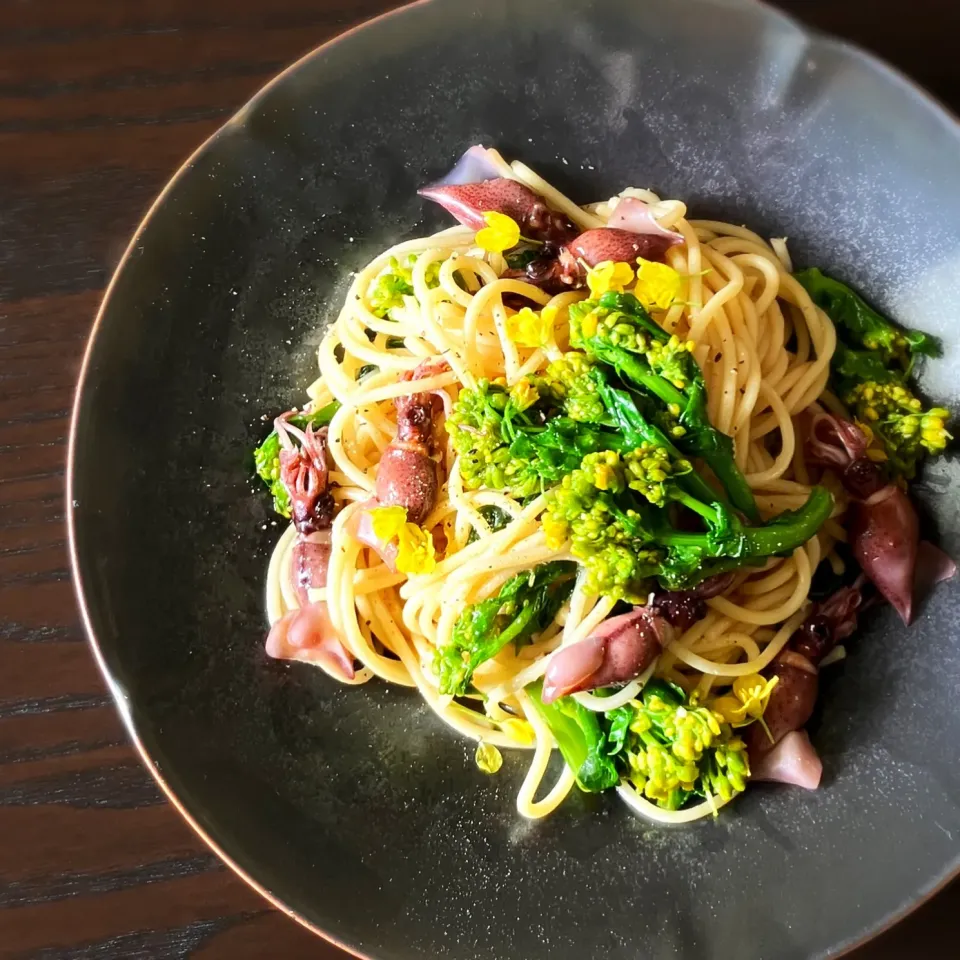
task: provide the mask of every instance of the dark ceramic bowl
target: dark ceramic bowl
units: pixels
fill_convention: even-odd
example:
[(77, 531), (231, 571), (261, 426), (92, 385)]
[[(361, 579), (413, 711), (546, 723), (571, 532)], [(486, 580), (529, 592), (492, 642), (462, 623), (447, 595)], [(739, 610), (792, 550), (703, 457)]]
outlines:
[[(339, 687), (308, 666), (273, 663), (264, 656), (263, 587), (268, 553), (278, 534), (264, 493), (252, 483), (250, 450), (265, 431), (260, 417), (295, 403), (315, 372), (314, 348), (341, 301), (349, 273), (387, 245), (447, 223), (416, 197), (416, 187), (445, 171), (467, 145), (483, 141), (531, 164), (580, 201), (606, 197), (626, 184), (651, 185), (703, 215), (750, 223), (766, 235), (788, 236), (798, 264), (819, 264), (851, 281), (903, 321), (944, 336), (947, 356), (924, 373), (927, 392), (958, 407), (956, 316), (960, 315), (960, 129), (936, 105), (885, 66), (842, 44), (810, 35), (766, 7), (727, 0), (488, 1), (432, 0), (372, 22), (303, 59), (262, 92), (192, 158), (152, 208), (111, 285), (87, 355), (74, 421), (69, 510), (75, 566), (90, 637), (128, 725), (166, 791), (220, 854), (286, 910), (359, 954), (382, 960), (496, 958), (806, 958), (833, 955), (889, 923), (958, 870), (960, 843), (958, 584), (941, 587), (908, 632), (888, 609), (873, 614), (844, 664), (830, 671), (815, 737), (826, 767), (823, 789), (753, 788), (714, 822), (663, 830), (634, 819), (616, 799), (572, 796), (548, 822), (525, 823), (512, 806), (523, 765), (510, 759), (496, 779), (477, 772), (469, 744), (450, 733), (414, 695), (375, 682), (359, 689)], [(947, 550), (960, 556), (960, 476), (949, 456), (930, 467), (920, 493)]]

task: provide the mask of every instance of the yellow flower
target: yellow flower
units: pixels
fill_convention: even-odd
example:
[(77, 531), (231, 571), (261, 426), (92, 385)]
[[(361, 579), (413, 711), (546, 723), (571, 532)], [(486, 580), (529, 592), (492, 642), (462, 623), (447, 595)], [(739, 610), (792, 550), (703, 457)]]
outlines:
[(408, 574), (426, 574), (431, 572), (436, 568), (435, 548), (432, 535), (416, 525), (408, 522), (403, 525), (398, 532), (398, 552), (396, 562), (396, 567), (398, 571)]
[(526, 745), (534, 743), (536, 739), (536, 735), (532, 726), (528, 721), (514, 718), (502, 721), (500, 721), (499, 726), (503, 732), (521, 744)]
[(647, 310), (655, 309), (666, 310), (674, 303), (681, 293), (682, 279), (680, 274), (667, 265), (638, 258), (637, 282), (633, 292)]
[(768, 680), (757, 673), (738, 677), (734, 681), (731, 693), (716, 699), (710, 705), (711, 709), (722, 716), (725, 721), (736, 727), (744, 726), (756, 720), (760, 720), (767, 706), (771, 694), (779, 679), (775, 676)]
[(611, 291), (622, 293), (625, 287), (634, 280), (634, 272), (630, 264), (625, 262), (603, 261), (587, 271), (587, 282), (592, 299), (598, 299), (605, 293)]
[(476, 233), (476, 243), (484, 250), (494, 253), (500, 253), (517, 245), (520, 239), (520, 227), (513, 219), (504, 214), (492, 211), (483, 213), (483, 217), (487, 226)]
[(498, 772), (502, 766), (503, 760), (501, 753), (496, 746), (481, 741), (478, 746), (475, 755), (475, 761), (478, 768), (483, 772), (489, 774), (494, 774)]
[(407, 512), (405, 508), (398, 506), (377, 507), (370, 511), (373, 532), (377, 539), (387, 543), (395, 538), (407, 520)]
[(539, 398), (539, 394), (528, 378), (522, 378), (511, 388), (509, 396), (519, 411), (521, 412), (532, 406)]
[(507, 318), (507, 332), (510, 339), (519, 346), (537, 348), (547, 344), (552, 334), (558, 311), (557, 307), (547, 306), (538, 313), (527, 306)]

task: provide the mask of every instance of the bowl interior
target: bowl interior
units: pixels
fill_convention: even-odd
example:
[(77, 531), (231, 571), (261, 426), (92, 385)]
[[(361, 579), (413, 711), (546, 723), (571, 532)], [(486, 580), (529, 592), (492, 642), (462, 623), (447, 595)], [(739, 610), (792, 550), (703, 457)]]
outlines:
[[(414, 695), (376, 683), (343, 689), (307, 666), (270, 662), (263, 653), (263, 587), (268, 554), (280, 531), (252, 471), (250, 452), (267, 429), (261, 419), (298, 401), (315, 374), (315, 347), (342, 300), (349, 274), (390, 244), (447, 224), (414, 193), (473, 143), (495, 144), (585, 203), (637, 184), (686, 200), (696, 215), (748, 223), (764, 235), (788, 236), (796, 263), (822, 266), (861, 287), (880, 307), (945, 339), (945, 358), (925, 371), (922, 386), (945, 404), (958, 406), (960, 282), (960, 175), (957, 125), (901, 80), (851, 49), (812, 37), (759, 5), (719, 0), (487, 3), (435, 0), (379, 20), (303, 61), (268, 88), (191, 161), (153, 212), (116, 278), (93, 341), (77, 410), (71, 480), (75, 553), (89, 622), (119, 700), (162, 777), (223, 851), (290, 908), (350, 946), (375, 958), (693, 957), (820, 957), (867, 934), (958, 867), (960, 713), (947, 709), (960, 687), (957, 584), (940, 587), (908, 633), (888, 610), (871, 613), (846, 662), (828, 672), (815, 734), (827, 773), (821, 791), (753, 788), (716, 821), (672, 831), (636, 821), (613, 799), (573, 795), (548, 822), (525, 823), (512, 806), (526, 764), (513, 755), (494, 779), (474, 768), (471, 744), (456, 738)], [(960, 555), (960, 478), (953, 458), (932, 465), (919, 490), (945, 548)]]

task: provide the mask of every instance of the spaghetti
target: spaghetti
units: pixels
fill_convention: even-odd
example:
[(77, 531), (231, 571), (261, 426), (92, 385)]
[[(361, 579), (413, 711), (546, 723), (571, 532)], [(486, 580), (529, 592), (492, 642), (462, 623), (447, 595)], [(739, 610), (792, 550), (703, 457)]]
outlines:
[[(463, 611), (496, 597), (509, 583), (547, 563), (580, 563), (569, 540), (559, 547), (544, 528), (552, 490), (522, 496), (468, 479), (451, 434), (442, 427), (461, 394), (491, 381), (510, 391), (570, 352), (570, 309), (593, 294), (580, 282), (560, 290), (533, 281), (510, 265), (502, 250), (484, 249), (471, 226), (458, 226), (387, 249), (354, 276), (343, 309), (319, 345), (319, 378), (309, 387), (307, 413), (339, 404), (327, 427), (326, 446), (334, 519), (321, 537), (330, 550), (324, 587), (297, 592), (294, 555), (297, 533), (292, 523), (276, 545), (267, 574), (267, 614), (275, 626), (307, 602), (325, 605), (330, 625), (356, 669), (345, 673), (334, 659), (313, 661), (339, 680), (360, 683), (375, 678), (415, 688), (437, 716), (465, 737), (497, 747), (529, 751), (529, 768), (516, 801), (521, 815), (545, 817), (563, 801), (578, 779), (569, 762), (551, 783), (546, 780), (557, 736), (530, 698), (556, 653), (593, 636), (618, 608), (618, 596), (592, 592), (582, 564), (547, 622), (522, 644), (508, 645), (477, 665), (462, 696), (442, 692), (435, 652), (450, 645)], [(845, 539), (845, 518), (850, 496), (834, 472), (809, 459), (804, 442), (815, 416), (845, 409), (827, 389), (837, 340), (835, 325), (794, 275), (784, 240), (767, 241), (743, 226), (688, 218), (685, 204), (630, 187), (608, 201), (578, 207), (528, 168), (485, 151), (498, 176), (526, 188), (582, 232), (606, 229), (627, 199), (642, 204), (657, 230), (675, 235), (659, 260), (679, 278), (679, 294), (650, 312), (663, 331), (691, 344), (706, 387), (707, 412), (713, 428), (732, 439), (734, 460), (753, 493), (761, 522), (804, 507), (817, 481), (834, 497), (829, 520), (788, 554), (733, 569), (721, 593), (706, 599), (706, 615), (672, 636), (641, 676), (604, 690), (571, 694), (585, 709), (598, 716), (636, 701), (651, 674), (690, 697), (690, 705), (728, 702), (739, 678), (766, 675), (809, 614), (812, 574), (825, 559), (839, 572), (845, 567), (836, 545)], [(363, 514), (376, 502), (378, 467), (398, 436), (398, 398), (428, 397), (440, 483), (434, 501), (419, 522), (432, 561), (407, 574), (356, 533)], [(632, 807), (661, 821), (683, 822), (716, 812), (728, 798), (716, 796), (674, 810), (646, 799), (624, 779), (620, 790)], [(404, 263), (404, 289), (387, 312), (372, 299), (379, 282)], [(538, 343), (516, 335), (515, 321), (524, 307), (545, 322)]]

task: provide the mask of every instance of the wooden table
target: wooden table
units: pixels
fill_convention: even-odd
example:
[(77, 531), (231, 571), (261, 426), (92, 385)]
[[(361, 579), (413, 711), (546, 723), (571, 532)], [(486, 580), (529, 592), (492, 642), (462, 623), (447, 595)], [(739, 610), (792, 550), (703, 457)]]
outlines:
[[(345, 956), (277, 912), (219, 863), (168, 805), (129, 745), (86, 644), (72, 593), (64, 526), (64, 464), (70, 405), (84, 343), (105, 284), (140, 216), (182, 159), (281, 67), (331, 36), (393, 4), (383, 0), (0, 0), (0, 957), (75, 958), (332, 958)], [(914, 0), (907, 8), (890, 0), (781, 0), (781, 5), (811, 23), (856, 40), (897, 64), (953, 107), (960, 109), (960, 76), (953, 47), (960, 32), (960, 5), (944, 0)], [(857, 960), (956, 955), (960, 885), (955, 885), (857, 955)]]

